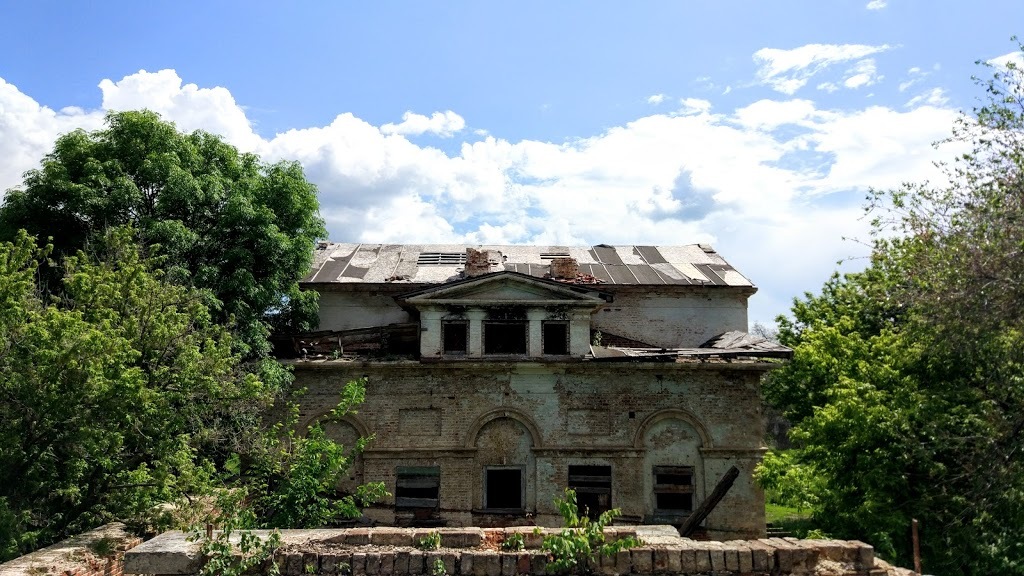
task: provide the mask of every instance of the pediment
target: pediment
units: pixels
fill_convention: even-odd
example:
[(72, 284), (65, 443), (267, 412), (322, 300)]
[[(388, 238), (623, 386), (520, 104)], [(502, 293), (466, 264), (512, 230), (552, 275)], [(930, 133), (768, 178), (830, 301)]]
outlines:
[(406, 296), (401, 299), (412, 305), (429, 304), (446, 304), (479, 305), (491, 303), (519, 303), (529, 305), (549, 305), (553, 304), (588, 307), (602, 304), (606, 301), (596, 292), (574, 290), (558, 283), (512, 272), (500, 272), (433, 287)]

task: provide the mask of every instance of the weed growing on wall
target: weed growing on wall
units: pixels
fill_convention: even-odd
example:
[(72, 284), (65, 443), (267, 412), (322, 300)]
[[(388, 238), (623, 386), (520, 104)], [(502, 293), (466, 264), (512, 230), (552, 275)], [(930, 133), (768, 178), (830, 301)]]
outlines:
[(604, 528), (622, 513), (619, 508), (603, 512), (595, 521), (584, 515), (580, 516), (575, 491), (571, 489), (565, 489), (564, 498), (554, 500), (565, 522), (565, 528), (559, 533), (545, 536), (540, 548), (550, 555), (547, 572), (558, 573), (587, 574), (592, 572), (590, 564), (601, 556), (611, 556), (622, 550), (637, 546), (642, 543), (634, 536), (607, 542), (604, 533)]

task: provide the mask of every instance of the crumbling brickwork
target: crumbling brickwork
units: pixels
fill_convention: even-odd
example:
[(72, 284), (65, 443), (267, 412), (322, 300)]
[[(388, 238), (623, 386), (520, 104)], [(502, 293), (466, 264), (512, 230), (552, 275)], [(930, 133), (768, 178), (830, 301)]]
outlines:
[[(759, 370), (738, 370), (730, 364), (589, 363), (560, 364), (481, 362), (451, 363), (322, 361), (295, 364), (296, 384), (308, 390), (301, 404), (303, 422), (311, 422), (331, 411), (343, 384), (350, 379), (367, 376), (367, 401), (348, 422), (348, 441), (355, 433), (372, 434), (375, 438), (359, 463), (363, 479), (384, 481), (393, 495), (399, 467), (437, 467), (440, 475), (438, 517), (452, 525), (488, 525), (532, 521), (546, 526), (560, 523), (553, 501), (567, 485), (570, 465), (595, 465), (611, 467), (612, 506), (620, 507), (627, 520), (650, 522), (656, 517), (653, 468), (657, 466), (693, 466), (693, 502), (700, 501), (733, 464), (743, 472), (738, 482), (705, 523), (709, 534), (721, 537), (754, 537), (764, 535), (763, 496), (750, 477), (761, 456), (761, 413), (758, 398)], [(488, 514), (485, 481), (488, 467), (520, 467), (525, 493), (520, 516)], [(403, 521), (403, 514), (385, 506), (367, 511), (374, 520), (389, 524)]]

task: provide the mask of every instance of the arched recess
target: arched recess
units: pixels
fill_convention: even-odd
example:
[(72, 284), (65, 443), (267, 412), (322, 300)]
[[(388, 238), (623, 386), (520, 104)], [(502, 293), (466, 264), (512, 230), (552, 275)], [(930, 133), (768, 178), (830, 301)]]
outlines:
[(711, 437), (707, 430), (698, 418), (688, 411), (683, 409), (674, 408), (672, 409), (667, 409), (656, 412), (647, 417), (639, 426), (634, 441), (634, 447), (639, 450), (645, 449), (645, 440), (648, 430), (657, 423), (663, 420), (670, 419), (674, 419), (683, 421), (689, 424), (699, 436), (702, 448), (707, 449), (713, 448), (713, 442)]
[(512, 408), (500, 408), (485, 413), (478, 417), (470, 427), (467, 432), (465, 447), (471, 449), (477, 447), (477, 439), (480, 433), (481, 429), (491, 421), (501, 418), (510, 418), (519, 422), (530, 434), (533, 448), (538, 448), (542, 447), (542, 439), (539, 429), (530, 416), (519, 410)]
[(705, 497), (708, 489), (702, 450), (711, 447), (710, 437), (702, 424), (687, 411), (679, 409), (661, 411), (650, 416), (642, 423), (636, 439), (636, 448), (643, 451), (644, 483), (647, 500), (645, 516), (649, 522), (678, 524), (686, 518), (697, 504)]
[[(368, 437), (369, 432), (366, 426), (358, 419), (352, 415), (348, 415), (338, 418), (330, 417), (330, 413), (325, 413), (307, 420), (306, 431), (315, 424), (320, 424), (324, 431), (326, 437), (344, 446), (347, 451), (351, 451), (355, 446), (359, 438)], [(363, 459), (362, 454), (357, 454), (353, 459), (347, 472), (338, 482), (337, 488), (347, 493), (353, 493), (358, 485), (363, 484)]]
[(537, 428), (529, 418), (515, 410), (496, 410), (488, 413), (478, 419), (470, 429), (471, 447), (476, 450), (475, 461), (479, 481), (474, 483), (473, 507), (487, 512), (508, 514), (514, 511), (536, 510), (536, 460), (534, 452), (539, 436)]

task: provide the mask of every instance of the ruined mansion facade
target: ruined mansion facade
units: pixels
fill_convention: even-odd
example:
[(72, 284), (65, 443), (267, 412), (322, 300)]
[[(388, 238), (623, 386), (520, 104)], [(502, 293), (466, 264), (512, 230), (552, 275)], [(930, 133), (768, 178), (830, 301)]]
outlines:
[[(343, 489), (368, 481), (384, 481), (392, 497), (365, 511), (370, 520), (384, 524), (438, 526), (560, 525), (555, 499), (568, 487), (576, 489), (581, 507), (594, 514), (613, 507), (621, 509), (623, 522), (681, 524), (733, 465), (741, 472), (733, 487), (702, 524), (709, 536), (731, 538), (762, 536), (765, 530), (763, 496), (751, 476), (763, 453), (763, 420), (759, 391), (760, 376), (790, 351), (747, 335), (747, 300), (757, 289), (708, 245), (580, 247), (322, 244), (303, 287), (320, 292), (319, 332), (292, 337), (296, 383), (308, 390), (301, 400), (301, 425), (320, 421), (330, 436), (350, 446), (359, 436), (374, 438), (352, 467)], [(356, 413), (340, 420), (328, 418), (345, 381), (366, 378), (366, 401)]]

